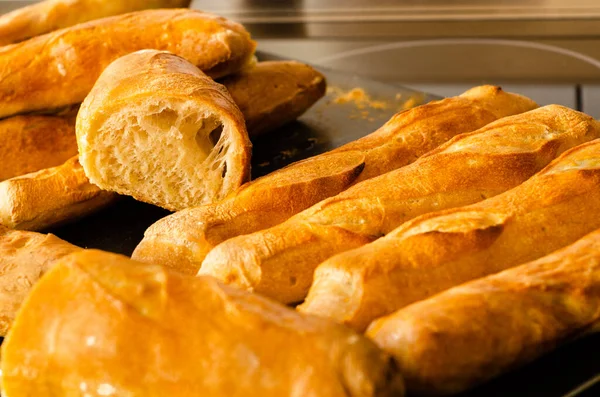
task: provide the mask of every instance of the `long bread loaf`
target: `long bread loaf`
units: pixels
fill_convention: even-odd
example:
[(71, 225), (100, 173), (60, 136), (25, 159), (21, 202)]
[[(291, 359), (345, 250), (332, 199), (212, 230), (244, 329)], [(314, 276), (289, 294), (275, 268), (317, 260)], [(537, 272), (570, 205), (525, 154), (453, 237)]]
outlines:
[(57, 0), (44, 0), (0, 16), (0, 45), (5, 45), (17, 42), (36, 36), (54, 31), (58, 29), (69, 27), (80, 23), (96, 19), (140, 10), (156, 8), (172, 8), (187, 7), (191, 0)]
[(306, 297), (315, 268), (329, 257), (368, 243), (388, 233), (408, 220), (425, 213), (471, 204), (496, 195), (519, 185), (540, 170), (564, 151), (580, 144), (600, 137), (600, 124), (591, 117), (556, 104), (496, 121), (474, 132), (460, 135), (422, 157), (413, 164), (365, 181), (296, 215), (285, 222), (268, 229), (230, 239), (215, 247), (205, 258), (199, 273), (216, 277), (222, 281), (265, 295), (285, 303), (300, 302)]
[(6, 335), (22, 303), (32, 287), (39, 279), (43, 275), (55, 264), (58, 259), (82, 249), (62, 240), (51, 234), (47, 235), (31, 232), (12, 230), (0, 225), (0, 336)]
[(214, 78), (234, 73), (247, 65), (253, 57), (255, 44), (241, 25), (211, 14), (190, 10), (148, 10), (96, 20), (34, 38), (20, 43), (0, 48), (0, 119), (18, 113), (58, 108), (82, 102), (104, 69), (116, 59), (129, 53), (147, 48), (172, 52), (186, 59)]
[(488, 275), (540, 257), (569, 244), (600, 227), (600, 140), (595, 140), (567, 151), (540, 172), (518, 187), (473, 205), (423, 215), (407, 222), (386, 236), (368, 245), (336, 255), (321, 264), (315, 271), (313, 284), (306, 300), (299, 309), (304, 312), (317, 314), (335, 319), (363, 331), (372, 320), (461, 283)]
[(600, 324), (600, 230), (588, 235), (566, 248), (532, 262), (456, 287), (423, 301), (418, 302), (374, 322), (369, 328), (368, 335), (380, 346), (397, 358), (411, 395), (451, 395), (472, 387), (508, 370), (531, 361), (566, 340), (596, 330)]
[(196, 274), (207, 253), (216, 245), (230, 238), (264, 229), (284, 221), (291, 216), (326, 198), (339, 193), (353, 184), (406, 165), (459, 133), (473, 131), (501, 117), (521, 113), (536, 107), (534, 102), (518, 95), (503, 92), (499, 87), (482, 86), (472, 89), (460, 96), (430, 103), (395, 115), (390, 121), (372, 134), (327, 153), (292, 165), (245, 185), (235, 194), (218, 204), (185, 210), (160, 220), (147, 230), (144, 238), (133, 254), (134, 259), (146, 262), (158, 262), (189, 274)]
[(11, 228), (38, 231), (67, 222), (72, 221), (101, 209), (117, 200), (118, 195), (112, 192), (104, 191), (89, 182), (76, 156), (59, 166), (16, 177), (0, 182), (0, 224)]
[(144, 396), (278, 397), (283, 396), (400, 397), (404, 394), (402, 380), (389, 356), (381, 351), (368, 339), (330, 321), (300, 314), (267, 299), (222, 285), (210, 277), (190, 277), (171, 272), (160, 266), (136, 263), (122, 256), (98, 251), (83, 251), (62, 259), (35, 286), (22, 306), (2, 347), (2, 389), (6, 396), (54, 396), (85, 392), (99, 395)]

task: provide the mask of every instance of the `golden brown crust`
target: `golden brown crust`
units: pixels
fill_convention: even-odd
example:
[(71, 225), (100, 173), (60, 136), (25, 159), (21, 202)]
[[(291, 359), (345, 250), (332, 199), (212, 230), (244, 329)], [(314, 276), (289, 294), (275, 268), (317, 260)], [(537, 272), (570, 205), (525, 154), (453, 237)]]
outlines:
[(66, 117), (33, 115), (17, 116), (0, 121), (0, 157), (2, 164), (0, 168), (0, 181), (59, 165), (77, 154), (77, 145), (75, 135), (75, 117)]
[(189, 6), (190, 0), (114, 0), (110, 1), (102, 0), (46, 0), (16, 10), (0, 16), (0, 45), (6, 45), (22, 41), (40, 35), (88, 21), (101, 18), (140, 10), (156, 8), (181, 8)]
[(259, 296), (227, 287), (208, 277), (190, 277), (171, 272), (160, 266), (140, 264), (121, 256), (97, 251), (82, 251), (63, 259), (40, 280), (24, 303), (2, 348), (2, 386), (7, 395), (64, 395), (74, 390), (102, 394), (157, 396), (207, 395), (216, 397), (313, 395), (332, 396), (403, 396), (403, 382), (388, 355), (382, 352), (370, 341), (346, 328), (320, 318), (302, 315)]
[(20, 306), (31, 288), (39, 279), (58, 259), (81, 249), (50, 234), (46, 235), (30, 232), (12, 230), (0, 225), (0, 335), (4, 337), (10, 327)]
[[(364, 171), (350, 183), (367, 179), (411, 163), (423, 154), (459, 133), (472, 131), (504, 116), (521, 113), (536, 107), (534, 102), (518, 95), (503, 92), (499, 87), (484, 86), (470, 90), (461, 96), (431, 103), (398, 114), (374, 133), (332, 151), (328, 155), (348, 154), (352, 152), (361, 154), (365, 160)], [(260, 198), (259, 194), (250, 195), (234, 204), (242, 208), (248, 207), (257, 208), (250, 218), (235, 210), (232, 214), (228, 204), (221, 203), (211, 208), (201, 207), (187, 211), (185, 215), (175, 214), (158, 222), (147, 231), (144, 239), (133, 254), (139, 260), (152, 262), (154, 258), (171, 257), (165, 264), (192, 272), (199, 268), (205, 256), (214, 246), (227, 238), (250, 233), (270, 227), (330, 196), (338, 194), (341, 190), (330, 189), (325, 196), (314, 189), (301, 197), (296, 197), (294, 189), (279, 189), (278, 196), (270, 195)], [(284, 169), (288, 180), (301, 179), (304, 186), (306, 165), (315, 162), (315, 166), (322, 164), (322, 155), (307, 159), (298, 171), (294, 164)], [(277, 203), (295, 202), (299, 204), (292, 206), (286, 205), (276, 218), (270, 216), (270, 209)], [(311, 171), (317, 181), (319, 175), (329, 175), (327, 168), (321, 167)], [(272, 177), (268, 175), (258, 180), (267, 188)], [(209, 238), (216, 228), (221, 238)], [(263, 210), (253, 204), (253, 200), (260, 201)], [(207, 215), (212, 213), (210, 222), (204, 220)], [(350, 185), (341, 184), (343, 191)], [(236, 221), (241, 217), (245, 217), (243, 222)]]
[(118, 197), (115, 193), (103, 191), (89, 182), (76, 156), (59, 166), (46, 169), (0, 182), (0, 224), (12, 228), (36, 231), (77, 219), (96, 211), (114, 202)]
[[(103, 189), (117, 192), (171, 210), (177, 210), (221, 200), (250, 179), (250, 165), (251, 145), (245, 126), (243, 116), (226, 89), (184, 59), (170, 53), (151, 50), (143, 50), (122, 57), (105, 69), (82, 105), (77, 117), (77, 136), (80, 160), (90, 181)], [(221, 131), (213, 143), (207, 133), (201, 132), (211, 117), (221, 125)], [(195, 183), (203, 180), (211, 182), (196, 187)], [(190, 162), (191, 155), (180, 155), (185, 151), (196, 154)], [(210, 146), (210, 150), (198, 150), (201, 145)], [(161, 148), (151, 141), (162, 142)], [(207, 155), (203, 160), (198, 154)], [(118, 131), (125, 127), (131, 129)]]
[(254, 137), (267, 133), (299, 117), (319, 99), (325, 94), (326, 88), (325, 77), (310, 66), (294, 61), (270, 61), (259, 63), (253, 68), (225, 78), (221, 82), (229, 91), (232, 97), (244, 115), (249, 136)]
[(425, 213), (471, 204), (496, 195), (519, 185), (540, 170), (564, 151), (577, 145), (600, 137), (600, 124), (591, 117), (559, 105), (552, 105), (514, 116), (503, 118), (474, 132), (460, 135), (422, 157), (413, 164), (363, 182), (294, 216), (287, 221), (269, 229), (233, 238), (215, 247), (204, 260), (199, 273), (216, 277), (222, 281), (259, 293), (285, 303), (301, 302), (306, 296), (316, 267), (331, 256), (366, 244), (388, 233), (408, 220)]
[(397, 358), (411, 395), (445, 395), (458, 393), (510, 369), (529, 362), (565, 340), (582, 334), (600, 322), (600, 231), (595, 231), (568, 247), (540, 259), (497, 274), (456, 287), (423, 301), (418, 302), (376, 321), (370, 326), (368, 334), (380, 346)]
[(122, 56), (135, 51), (148, 48), (172, 52), (188, 60), (212, 77), (221, 77), (238, 71), (252, 58), (255, 44), (241, 25), (211, 14), (190, 10), (149, 10), (96, 20), (33, 38), (24, 42), (0, 48), (0, 117), (31, 111), (57, 108), (82, 102), (103, 70), (113, 61)]
[(570, 149), (526, 182), (511, 190), (473, 205), (423, 215), (405, 223), (386, 236), (370, 244), (332, 257), (320, 265), (315, 272), (315, 279), (308, 296), (300, 310), (333, 318), (358, 330), (363, 330), (375, 318), (391, 313), (407, 305), (464, 282), (498, 272), (524, 262), (538, 258), (575, 241), (600, 226), (600, 139)]

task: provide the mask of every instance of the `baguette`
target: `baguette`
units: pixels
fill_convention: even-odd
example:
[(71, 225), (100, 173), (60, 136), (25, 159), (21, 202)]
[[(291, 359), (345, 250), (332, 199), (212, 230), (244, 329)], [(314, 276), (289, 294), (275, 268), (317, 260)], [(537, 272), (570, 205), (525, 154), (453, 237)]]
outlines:
[(259, 62), (255, 67), (225, 78), (221, 82), (229, 91), (232, 97), (244, 115), (249, 135), (255, 137), (269, 132), (299, 117), (319, 99), (324, 96), (326, 89), (325, 77), (310, 66), (294, 61)]
[(190, 277), (171, 272), (160, 266), (140, 264), (119, 255), (93, 251), (83, 251), (64, 258), (37, 283), (24, 303), (2, 348), (2, 387), (7, 396), (29, 396), (68, 395), (81, 392), (102, 395), (143, 396), (332, 396), (403, 396), (403, 386), (401, 378), (389, 356), (381, 351), (370, 341), (346, 328), (324, 319), (302, 315), (259, 296), (229, 288), (208, 277)]
[(506, 371), (531, 361), (564, 341), (591, 331), (598, 331), (600, 323), (600, 231), (596, 231), (564, 249), (532, 262), (453, 288), (433, 297), (409, 306), (387, 317), (377, 320), (370, 326), (368, 334), (377, 344), (396, 357), (406, 380), (407, 388), (411, 395), (449, 395), (463, 391)]
[(243, 116), (226, 89), (209, 78), (189, 62), (170, 53), (151, 50), (142, 50), (120, 58), (107, 67), (82, 105), (77, 117), (76, 129), (80, 161), (90, 182), (105, 190), (114, 191), (171, 210), (178, 210), (220, 200), (249, 179), (251, 146), (245, 127)]
[(13, 321), (19, 308), (33, 285), (38, 281), (40, 277), (48, 271), (58, 259), (82, 249), (62, 240), (51, 234), (45, 235), (37, 233), (12, 230), (0, 225), (0, 336), (5, 336)]
[(59, 166), (20, 176), (0, 182), (0, 224), (10, 228), (36, 231), (59, 225), (79, 218), (94, 212), (116, 201), (118, 197), (115, 193), (104, 191), (89, 182), (76, 156)]
[(0, 158), (2, 162), (0, 169), (0, 181), (43, 169), (58, 166), (77, 154), (77, 144), (75, 134), (75, 117), (66, 117), (34, 115), (18, 116), (0, 121)]
[(16, 10), (0, 16), (0, 45), (5, 45), (22, 41), (26, 39), (95, 19), (151, 8), (176, 8), (189, 6), (190, 0), (113, 0), (109, 1), (103, 0), (46, 0)]
[(501, 119), (474, 132), (460, 135), (422, 157), (410, 165), (363, 182), (294, 216), (284, 223), (252, 234), (235, 237), (215, 247), (205, 258), (199, 274), (210, 275), (235, 286), (259, 293), (285, 303), (301, 302), (306, 296), (316, 267), (330, 256), (364, 245), (389, 232), (410, 219), (425, 213), (471, 204), (496, 195), (519, 185), (540, 170), (564, 151), (580, 144), (600, 137), (600, 124), (591, 117), (559, 105), (551, 105), (518, 115)]
[(82, 102), (102, 72), (113, 61), (136, 50), (149, 49), (166, 50), (183, 57), (214, 78), (225, 76), (244, 68), (253, 58), (255, 44), (241, 25), (213, 15), (196, 11), (180, 10), (149, 10), (96, 20), (34, 38), (20, 43), (0, 48), (0, 118), (20, 113), (60, 108)]
[[(158, 262), (189, 274), (196, 274), (207, 253), (218, 244), (237, 235), (247, 234), (273, 226), (324, 199), (339, 193), (353, 184), (406, 165), (459, 133), (472, 131), (504, 116), (521, 113), (536, 107), (535, 103), (529, 99), (518, 95), (504, 92), (498, 87), (482, 86), (470, 90), (460, 96), (434, 102), (399, 113), (374, 133), (329, 152), (292, 165), (244, 186), (234, 195), (219, 204), (189, 209), (166, 217), (151, 226), (134, 252), (133, 258), (146, 262)], [(364, 162), (364, 170), (360, 171), (359, 159)], [(326, 181), (330, 185), (323, 189), (321, 184)], [(338, 159), (348, 156), (347, 162)]]
[(302, 312), (317, 314), (337, 320), (358, 330), (364, 330), (372, 320), (461, 283), (488, 275), (540, 257), (569, 244), (600, 227), (600, 140), (595, 140), (567, 151), (543, 170), (521, 185), (504, 193), (472, 205), (423, 215), (407, 222), (384, 237), (365, 246), (336, 255), (319, 265), (314, 274), (314, 281), (306, 300), (299, 308)]

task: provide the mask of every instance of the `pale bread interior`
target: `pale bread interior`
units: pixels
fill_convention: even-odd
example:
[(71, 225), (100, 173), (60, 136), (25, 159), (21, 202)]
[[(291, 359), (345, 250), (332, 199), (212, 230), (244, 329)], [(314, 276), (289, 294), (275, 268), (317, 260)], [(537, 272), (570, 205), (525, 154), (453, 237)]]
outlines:
[(107, 117), (95, 134), (90, 134), (86, 163), (92, 166), (88, 175), (92, 182), (105, 189), (119, 192), (173, 210), (177, 210), (214, 201), (222, 198), (229, 190), (228, 181), (239, 179), (240, 170), (228, 169), (228, 163), (233, 163), (231, 147), (236, 147), (231, 141), (230, 129), (235, 128), (230, 120), (221, 118), (209, 109), (199, 109), (197, 102), (183, 101), (146, 100), (136, 104), (128, 104)]

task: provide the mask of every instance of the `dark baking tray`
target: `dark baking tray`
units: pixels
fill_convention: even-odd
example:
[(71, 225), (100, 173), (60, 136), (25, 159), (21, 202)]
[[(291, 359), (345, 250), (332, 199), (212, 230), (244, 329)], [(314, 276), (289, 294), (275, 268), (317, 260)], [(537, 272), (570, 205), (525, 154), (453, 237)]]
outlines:
[[(253, 179), (259, 177), (293, 162), (327, 151), (363, 136), (375, 130), (401, 109), (438, 98), (432, 95), (421, 93), (402, 87), (386, 84), (331, 70), (318, 68), (326, 75), (330, 89), (327, 95), (297, 121), (254, 141), (252, 168)], [(552, 397), (600, 396), (600, 391), (589, 386), (596, 380), (600, 381), (600, 334), (575, 341), (518, 370), (497, 378), (476, 389), (464, 394), (463, 397), (537, 396)], [(100, 249), (130, 255), (148, 226), (169, 213), (165, 210), (124, 197), (121, 201), (111, 207), (79, 221), (49, 231), (68, 241), (83, 247)], [(371, 101), (349, 101), (344, 103), (344, 94), (355, 88), (362, 88)], [(278, 58), (268, 54), (258, 54), (262, 60)]]

